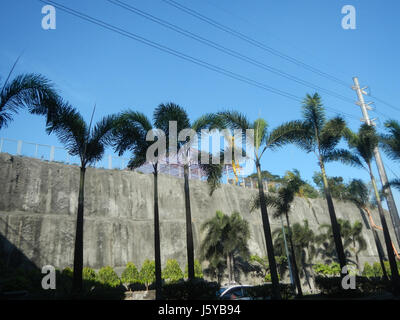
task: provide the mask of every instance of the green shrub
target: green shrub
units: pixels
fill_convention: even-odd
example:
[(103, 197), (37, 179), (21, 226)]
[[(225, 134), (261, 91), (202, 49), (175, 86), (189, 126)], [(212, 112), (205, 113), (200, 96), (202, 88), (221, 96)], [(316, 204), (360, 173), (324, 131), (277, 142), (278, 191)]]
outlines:
[[(270, 284), (264, 284), (247, 288), (246, 287), (246, 291), (251, 298), (256, 299), (270, 299), (272, 295), (272, 284), (268, 283)], [(295, 292), (293, 286), (290, 284), (280, 284), (280, 291), (282, 299), (283, 299), (287, 300), (292, 298), (295, 296)]]
[[(199, 260), (195, 259), (194, 262), (195, 279), (196, 278), (202, 278), (204, 277), (202, 268), (201, 264)], [(185, 277), (187, 280), (188, 276), (188, 266), (186, 263), (185, 272)]]
[(121, 277), (121, 279), (123, 283), (128, 285), (140, 282), (139, 276), (139, 272), (137, 268), (134, 263), (130, 262), (128, 262), (125, 269), (122, 274)]
[[(271, 274), (269, 272), (265, 275), (264, 280), (266, 282), (270, 282), (272, 281), (271, 276)], [(280, 280), (281, 278), (278, 272), (278, 279)]]
[(184, 276), (178, 262), (174, 259), (168, 259), (166, 263), (166, 265), (162, 273), (162, 278), (166, 280), (168, 282), (176, 282), (183, 279)]
[(73, 278), (73, 269), (69, 267), (65, 267), (62, 271), (61, 274), (64, 276), (68, 277)]
[(317, 274), (319, 276), (339, 276), (341, 271), (340, 266), (338, 263), (334, 262), (328, 265), (319, 263), (314, 265), (313, 264), (313, 269)]
[(96, 281), (97, 276), (95, 270), (91, 268), (87, 267), (84, 267), (83, 270), (82, 274), (83, 280), (84, 280), (92, 282)]
[(155, 262), (150, 260), (146, 259), (143, 263), (142, 267), (139, 273), (139, 276), (140, 282), (146, 286), (146, 290), (148, 290), (150, 284), (151, 284), (156, 281), (155, 280)]
[(172, 283), (164, 285), (162, 289), (162, 294), (164, 299), (169, 300), (214, 300), (218, 298), (218, 292), (220, 288), (219, 284), (215, 282), (209, 282), (205, 280), (201, 279), (194, 279), (185, 281)]
[(102, 284), (111, 287), (118, 287), (121, 283), (121, 282), (118, 276), (111, 266), (107, 266), (100, 269), (97, 276), (98, 281)]

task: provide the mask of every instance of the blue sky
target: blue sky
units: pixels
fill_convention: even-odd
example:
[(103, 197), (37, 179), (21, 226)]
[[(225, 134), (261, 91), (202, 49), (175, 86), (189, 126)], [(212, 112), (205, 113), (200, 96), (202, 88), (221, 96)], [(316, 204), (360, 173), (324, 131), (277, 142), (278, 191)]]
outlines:
[[(154, 108), (160, 103), (172, 101), (184, 106), (194, 120), (204, 113), (230, 108), (241, 111), (253, 120), (260, 116), (266, 119), (272, 128), (286, 121), (301, 118), (300, 103), (210, 71), (57, 10), (57, 30), (43, 30), (41, 26), (43, 2), (31, 0), (2, 0), (0, 14), (1, 45), (0, 54), (0, 74), (4, 79), (18, 55), (23, 54), (14, 73), (35, 72), (45, 75), (55, 83), (63, 97), (72, 103), (89, 120), (93, 106), (96, 103), (95, 121), (107, 114), (131, 108), (151, 116)], [(397, 0), (378, 1), (334, 0), (330, 1), (310, 0), (295, 1), (193, 0), (176, 0), (181, 3), (217, 21), (264, 43), (273, 48), (335, 76), (351, 85), (353, 76), (358, 76), (362, 85), (368, 85), (374, 95), (398, 107), (399, 78), (400, 64), (398, 60), (400, 45), (395, 39), (400, 26), (398, 15), (400, 4)], [(103, 0), (56, 0), (58, 2), (171, 48), (300, 97), (314, 90), (250, 65), (176, 33)], [(135, 7), (257, 60), (354, 100), (355, 92), (282, 59), (252, 46), (170, 6), (160, 0), (124, 0)], [(263, 168), (277, 174), (283, 174), (287, 169), (298, 168), (304, 178), (310, 181), (314, 172), (318, 170), (316, 159), (291, 145), (277, 152), (265, 154), (262, 164)], [(21, 112), (7, 128), (1, 130), (0, 137), (61, 146), (55, 136), (48, 136), (44, 129), (44, 119)], [(345, 119), (353, 130), (358, 130), (361, 114), (358, 106), (320, 92), (327, 107), (353, 115)], [(329, 175), (342, 175), (345, 179), (362, 178), (368, 181), (368, 173), (333, 162), (326, 167)], [(357, 30), (344, 30), (341, 26), (341, 9), (346, 3), (356, 7)], [(400, 112), (378, 102), (377, 110), (389, 117), (399, 120)], [(384, 158), (390, 179), (399, 171), (399, 165)], [(400, 194), (396, 191), (397, 202), (400, 207)], [(385, 116), (379, 114), (380, 123), (384, 122)], [(328, 111), (328, 116), (335, 116), (335, 112)], [(378, 116), (372, 111), (371, 117)]]

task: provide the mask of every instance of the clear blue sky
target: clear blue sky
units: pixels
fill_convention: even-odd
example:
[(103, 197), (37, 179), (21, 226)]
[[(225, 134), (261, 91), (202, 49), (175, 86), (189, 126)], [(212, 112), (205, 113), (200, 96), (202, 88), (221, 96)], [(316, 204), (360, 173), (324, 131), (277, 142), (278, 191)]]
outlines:
[[(24, 53), (14, 73), (39, 72), (54, 81), (63, 97), (71, 102), (89, 120), (93, 105), (97, 105), (95, 119), (129, 107), (151, 116), (154, 108), (161, 102), (173, 101), (185, 107), (193, 119), (204, 113), (229, 108), (241, 111), (254, 121), (260, 114), (273, 128), (283, 122), (301, 117), (301, 105), (289, 99), (231, 79), (91, 24), (57, 10), (57, 30), (42, 30), (41, 25), (43, 4), (34, 0), (3, 0), (0, 7), (1, 48), (0, 53), (0, 74), (4, 78), (19, 54)], [(300, 1), (176, 0), (203, 14), (308, 64), (312, 65), (350, 84), (353, 76), (358, 76), (362, 85), (369, 85), (374, 95), (400, 108), (398, 101), (400, 65), (398, 58), (400, 46), (398, 41), (400, 2), (396, 0), (342, 1), (304, 0)], [(102, 0), (56, 0), (60, 3), (197, 58), (301, 97), (313, 90), (233, 58)], [(355, 100), (355, 92), (228, 35), (158, 0), (144, 1), (123, 0), (138, 8), (269, 65)], [(316, 158), (290, 146), (275, 153), (267, 153), (262, 161), (263, 168), (277, 174), (283, 174), (287, 169), (298, 168), (304, 178), (310, 181), (314, 171), (318, 170)], [(44, 119), (21, 112), (8, 127), (0, 132), (2, 137), (60, 146), (55, 136), (48, 136), (44, 129)], [(326, 106), (354, 115), (346, 120), (353, 131), (358, 129), (361, 113), (358, 106), (321, 93)], [(334, 163), (327, 166), (328, 175), (342, 175), (345, 179), (362, 178), (368, 181), (368, 176), (365, 172)], [(356, 8), (357, 30), (344, 30), (341, 26), (341, 7), (349, 3)], [(394, 119), (400, 119), (400, 113), (377, 101), (376, 106), (379, 111)], [(398, 175), (400, 165), (384, 158), (388, 166)], [(396, 190), (397, 203), (400, 208), (400, 196)], [(389, 178), (395, 175), (387, 168)], [(386, 119), (379, 113), (381, 124)], [(334, 116), (336, 112), (328, 112), (328, 116)]]

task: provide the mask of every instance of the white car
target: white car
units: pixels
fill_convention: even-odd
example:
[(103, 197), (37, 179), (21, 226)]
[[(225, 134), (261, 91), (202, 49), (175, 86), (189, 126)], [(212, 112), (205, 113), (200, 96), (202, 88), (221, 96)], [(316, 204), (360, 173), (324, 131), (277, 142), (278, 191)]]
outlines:
[(246, 285), (229, 285), (231, 286), (226, 286), (222, 287), (219, 291), (219, 299), (224, 300), (252, 300), (252, 299), (248, 294), (246, 288), (250, 288), (252, 286)]

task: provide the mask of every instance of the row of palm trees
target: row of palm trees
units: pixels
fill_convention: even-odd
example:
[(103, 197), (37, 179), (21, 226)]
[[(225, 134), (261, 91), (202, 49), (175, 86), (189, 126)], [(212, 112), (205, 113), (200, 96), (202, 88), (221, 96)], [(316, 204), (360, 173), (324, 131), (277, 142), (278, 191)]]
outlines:
[[(88, 125), (77, 110), (59, 96), (51, 82), (42, 76), (30, 74), (18, 76), (10, 82), (10, 74), (3, 85), (0, 95), (0, 129), (12, 119), (12, 115), (25, 105), (31, 113), (46, 116), (46, 130), (48, 134), (54, 133), (72, 156), (80, 156), (80, 178), (74, 259), (74, 292), (80, 292), (82, 288), (84, 197), (84, 189), (86, 168), (102, 158), (106, 146), (112, 146), (120, 155), (129, 150), (132, 154), (128, 167), (132, 169), (140, 166), (146, 162), (146, 155), (151, 143), (145, 139), (152, 129), (159, 129), (164, 132), (167, 146), (166, 157), (170, 156), (169, 138), (173, 133), (169, 132), (169, 121), (177, 121), (177, 132), (190, 128), (199, 133), (203, 129), (241, 129), (244, 135), (247, 129), (254, 129), (254, 135), (249, 142), (253, 145), (254, 154), (246, 154), (255, 162), (257, 173), (260, 207), (270, 269), (274, 297), (280, 299), (279, 284), (267, 206), (267, 200), (263, 188), (261, 173), (261, 158), (267, 150), (273, 151), (288, 144), (295, 144), (308, 153), (314, 153), (317, 158), (323, 178), (324, 188), (338, 260), (342, 268), (347, 264), (333, 202), (329, 188), (325, 166), (326, 162), (339, 160), (344, 163), (359, 166), (364, 162), (370, 173), (378, 202), (379, 211), (394, 283), (398, 283), (398, 276), (389, 234), (376, 184), (371, 169), (372, 149), (378, 142), (377, 135), (372, 127), (362, 126), (358, 134), (350, 132), (342, 118), (326, 119), (320, 96), (316, 94), (306, 96), (303, 103), (303, 119), (285, 123), (272, 130), (268, 130), (266, 120), (258, 119), (251, 123), (242, 113), (235, 111), (223, 111), (213, 114), (206, 114), (192, 123), (185, 109), (174, 103), (160, 104), (154, 111), (152, 121), (142, 113), (130, 109), (119, 114), (107, 116), (95, 124), (92, 123), (93, 115)], [(194, 279), (194, 251), (191, 221), (190, 188), (189, 181), (190, 151), (186, 144), (188, 140), (177, 142), (176, 150), (184, 152), (184, 184), (188, 270), (188, 279)], [(158, 161), (152, 161), (154, 182), (154, 232), (156, 275), (156, 297), (161, 299), (161, 264), (158, 197)], [(222, 172), (222, 165), (208, 164), (200, 164), (207, 176), (211, 194), (218, 187)], [(350, 150), (337, 148), (343, 137), (347, 139)], [(396, 145), (390, 144), (386, 142), (386, 146), (396, 154)], [(393, 139), (397, 144), (398, 136), (392, 134), (385, 139)], [(395, 123), (390, 128), (396, 130)], [(301, 289), (298, 285), (298, 293), (301, 294)]]

